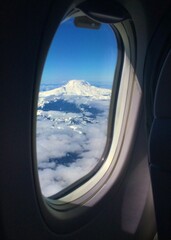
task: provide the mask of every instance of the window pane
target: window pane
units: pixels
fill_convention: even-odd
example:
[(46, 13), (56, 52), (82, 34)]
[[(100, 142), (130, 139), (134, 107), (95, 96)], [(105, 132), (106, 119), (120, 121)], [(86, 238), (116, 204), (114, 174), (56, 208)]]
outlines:
[(72, 18), (61, 23), (53, 39), (45, 64), (41, 80), (37, 111), (37, 156), (39, 180), (43, 196), (50, 196), (59, 192), (87, 174), (94, 168), (101, 159), (106, 145), (107, 137), (108, 118), (112, 87), (117, 56), (117, 47), (115, 35), (111, 27), (107, 24), (101, 24), (99, 29), (85, 28), (78, 27), (74, 23), (74, 19)]

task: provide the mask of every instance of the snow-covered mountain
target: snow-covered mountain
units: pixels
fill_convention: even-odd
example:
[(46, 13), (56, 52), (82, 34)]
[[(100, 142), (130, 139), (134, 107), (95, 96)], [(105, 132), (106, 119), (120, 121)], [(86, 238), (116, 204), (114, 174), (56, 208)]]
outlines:
[(99, 88), (91, 85), (87, 82), (83, 80), (70, 80), (67, 84), (63, 86), (52, 90), (41, 92), (39, 94), (39, 100), (38, 107), (43, 106), (44, 103), (47, 102), (53, 101), (62, 97), (63, 96), (82, 96), (91, 97), (92, 99), (96, 99), (103, 100), (101, 99), (108, 100), (110, 99), (111, 91), (110, 89)]
[(111, 90), (95, 87), (84, 81), (80, 80), (71, 80), (64, 86), (48, 91), (40, 92), (39, 97), (37, 116), (37, 150), (38, 170), (41, 188), (43, 195), (48, 196), (52, 195), (58, 192), (84, 176), (93, 169), (101, 158), (104, 149), (107, 136), (107, 132), (108, 118), (110, 102)]

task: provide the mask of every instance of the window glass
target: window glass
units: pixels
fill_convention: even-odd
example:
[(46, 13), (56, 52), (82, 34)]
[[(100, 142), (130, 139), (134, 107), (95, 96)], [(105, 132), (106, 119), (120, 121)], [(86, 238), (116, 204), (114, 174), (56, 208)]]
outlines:
[(117, 47), (116, 38), (113, 29), (107, 24), (102, 24), (97, 27), (93, 28), (87, 26), (81, 27), (76, 25), (73, 17), (61, 23), (54, 37), (50, 47), (44, 67), (40, 87), (37, 111), (37, 162), (39, 178), (42, 194), (47, 197), (56, 194), (89, 173), (102, 160), (102, 155), (104, 151), (107, 139), (107, 132), (109, 111), (113, 81), (117, 57)]

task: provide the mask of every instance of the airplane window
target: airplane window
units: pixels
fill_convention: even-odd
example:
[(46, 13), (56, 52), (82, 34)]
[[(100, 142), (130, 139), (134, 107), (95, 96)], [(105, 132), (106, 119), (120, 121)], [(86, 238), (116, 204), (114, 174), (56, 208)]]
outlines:
[(111, 96), (117, 58), (117, 43), (115, 34), (112, 28), (107, 24), (101, 24), (90, 21), (78, 21), (78, 18), (71, 18), (64, 21), (60, 24), (51, 44), (44, 67), (40, 86), (37, 110), (37, 165), (40, 185), (42, 193), (46, 198), (58, 193), (85, 176), (93, 170), (100, 162), (104, 162), (103, 155), (108, 137), (107, 133), (109, 112)]

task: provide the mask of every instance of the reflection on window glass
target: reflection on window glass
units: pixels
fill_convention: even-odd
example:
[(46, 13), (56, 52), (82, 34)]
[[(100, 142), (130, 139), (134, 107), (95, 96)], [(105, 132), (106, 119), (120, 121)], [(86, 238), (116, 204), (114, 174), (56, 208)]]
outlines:
[(94, 168), (101, 159), (106, 144), (109, 109), (111, 94), (117, 55), (117, 47), (115, 34), (110, 26), (102, 23), (99, 29), (83, 28), (77, 27), (74, 23), (74, 19), (70, 19), (61, 23), (50, 47), (48, 55), (45, 64), (40, 87), (37, 112), (37, 152), (38, 170), (39, 178), (42, 194), (47, 197), (56, 194), (87, 174)]

